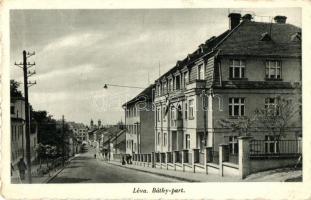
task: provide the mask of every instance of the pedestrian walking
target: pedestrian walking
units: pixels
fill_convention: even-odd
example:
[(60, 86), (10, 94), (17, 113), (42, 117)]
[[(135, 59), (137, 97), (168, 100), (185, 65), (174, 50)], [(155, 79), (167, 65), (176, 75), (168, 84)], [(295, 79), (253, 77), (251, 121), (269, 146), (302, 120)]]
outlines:
[(96, 154), (94, 154), (94, 158), (96, 159)]
[(23, 158), (22, 157), (18, 163), (18, 168), (20, 175), (21, 180), (24, 180), (25, 178), (25, 172), (27, 168), (26, 163), (25, 163)]

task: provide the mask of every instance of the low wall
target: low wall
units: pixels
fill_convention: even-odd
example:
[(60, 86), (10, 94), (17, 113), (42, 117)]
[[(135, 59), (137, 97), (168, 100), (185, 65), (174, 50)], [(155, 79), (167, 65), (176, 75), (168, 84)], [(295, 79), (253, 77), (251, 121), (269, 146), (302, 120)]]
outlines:
[(254, 158), (250, 159), (250, 173), (260, 172), (261, 171), (279, 168), (293, 166), (297, 163), (298, 159), (298, 157), (293, 157), (291, 158), (270, 158), (262, 159)]
[(229, 163), (223, 163), (223, 176), (239, 176), (239, 166), (235, 164)]
[(219, 174), (219, 166), (215, 164), (209, 163), (207, 165), (207, 173), (210, 174)]

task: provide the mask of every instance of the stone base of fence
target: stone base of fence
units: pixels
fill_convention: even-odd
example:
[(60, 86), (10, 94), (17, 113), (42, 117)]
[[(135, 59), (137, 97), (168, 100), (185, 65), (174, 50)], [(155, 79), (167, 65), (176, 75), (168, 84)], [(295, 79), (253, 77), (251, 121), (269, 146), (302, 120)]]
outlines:
[(220, 144), (216, 152), (212, 147), (207, 147), (204, 149), (188, 149), (163, 153), (153, 152), (149, 154), (137, 154), (133, 155), (133, 164), (148, 167), (159, 168), (165, 170), (171, 170), (187, 172), (211, 174), (217, 174), (221, 176), (237, 176), (242, 179), (251, 173), (275, 168), (284, 167), (296, 164), (298, 159), (297, 154), (294, 154), (297, 156), (286, 157), (275, 159), (276, 158), (264, 159), (255, 159), (250, 156), (251, 148), (250, 149), (252, 137), (244, 136), (238, 138), (238, 154), (234, 155), (230, 155), (228, 144)]

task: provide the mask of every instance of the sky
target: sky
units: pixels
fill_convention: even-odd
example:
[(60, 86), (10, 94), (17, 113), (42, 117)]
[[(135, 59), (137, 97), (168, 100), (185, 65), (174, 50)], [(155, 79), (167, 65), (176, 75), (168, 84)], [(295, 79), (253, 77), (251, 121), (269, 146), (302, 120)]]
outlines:
[[(124, 122), (124, 112), (121, 105), (136, 96), (142, 89), (111, 87), (104, 89), (104, 84), (111, 84), (146, 87), (176, 64), (177, 60), (181, 60), (212, 36), (216, 36), (227, 30), (229, 26), (228, 17), (228, 12), (236, 11), (255, 15), (254, 21), (267, 21), (277, 15), (287, 15), (287, 22), (301, 27), (301, 12), (300, 8), (260, 9), (208, 9), (112, 9), (90, 10), (10, 10), (10, 63), (14, 66), (14, 62), (22, 62), (22, 50), (31, 52), (35, 51), (36, 55), (29, 58), (29, 62), (35, 62), (36, 66), (30, 69), (36, 69), (36, 74), (29, 78), (31, 82), (36, 80), (37, 84), (29, 88), (29, 101), (35, 110), (45, 110), (55, 118), (59, 120), (63, 114), (66, 120), (88, 124), (92, 118), (95, 122), (100, 119), (103, 124), (113, 124), (122, 119)], [(22, 69), (16, 67), (11, 67), (10, 75), (12, 79), (23, 83)]]

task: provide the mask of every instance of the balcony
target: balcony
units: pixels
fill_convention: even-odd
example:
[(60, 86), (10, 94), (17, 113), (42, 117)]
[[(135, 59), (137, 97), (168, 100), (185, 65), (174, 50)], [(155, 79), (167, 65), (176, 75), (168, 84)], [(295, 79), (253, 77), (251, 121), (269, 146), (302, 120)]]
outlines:
[(172, 120), (171, 123), (171, 128), (172, 128), (175, 129), (173, 128), (178, 129), (182, 129), (183, 127), (183, 119), (179, 119), (177, 120)]
[(206, 80), (195, 80), (194, 82), (190, 83), (187, 85), (186, 84), (186, 89), (188, 90), (198, 88), (206, 88)]

